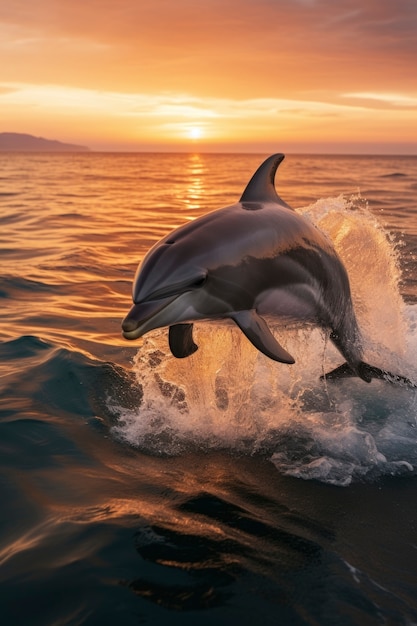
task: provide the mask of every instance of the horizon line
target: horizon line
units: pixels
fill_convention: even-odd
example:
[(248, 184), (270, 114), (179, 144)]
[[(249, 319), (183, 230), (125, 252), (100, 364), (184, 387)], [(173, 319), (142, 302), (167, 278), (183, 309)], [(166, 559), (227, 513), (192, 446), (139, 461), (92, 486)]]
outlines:
[(122, 149), (96, 149), (85, 146), (88, 150), (16, 150), (0, 149), (0, 154), (53, 154), (57, 155), (68, 154), (80, 154), (84, 155), (93, 154), (177, 154), (236, 155), (261, 155), (277, 153), (281, 153), (285, 155), (300, 156), (346, 156), (359, 157), (363, 156), (382, 157), (417, 157), (417, 148), (415, 153), (387, 152), (375, 152), (371, 151), (367, 152), (335, 151), (323, 152), (319, 151), (267, 150), (256, 150), (252, 151), (248, 150), (193, 150), (189, 149), (185, 150), (153, 149), (136, 149), (132, 150)]

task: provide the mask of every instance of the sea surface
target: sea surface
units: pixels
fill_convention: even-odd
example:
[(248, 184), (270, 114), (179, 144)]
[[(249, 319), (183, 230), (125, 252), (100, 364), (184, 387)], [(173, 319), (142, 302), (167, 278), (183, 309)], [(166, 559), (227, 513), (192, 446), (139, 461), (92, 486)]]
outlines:
[[(131, 306), (131, 289), (136, 267), (149, 248), (170, 230), (209, 211), (236, 202), (253, 172), (267, 155), (161, 154), (1, 154), (0, 159), (0, 622), (2, 626), (213, 625), (354, 626), (417, 625), (417, 390), (383, 381), (367, 384), (355, 378), (323, 383), (319, 376), (343, 361), (320, 330), (309, 328), (279, 329), (280, 342), (297, 358), (293, 367), (273, 362), (255, 350), (236, 327), (228, 323), (200, 322), (196, 326), (198, 353), (180, 361), (169, 355), (166, 329), (154, 331), (141, 340), (128, 342), (121, 335), (121, 321)], [(332, 239), (349, 272), (355, 307), (364, 338), (366, 361), (417, 381), (417, 157), (288, 155), (276, 174), (279, 196), (322, 228)]]

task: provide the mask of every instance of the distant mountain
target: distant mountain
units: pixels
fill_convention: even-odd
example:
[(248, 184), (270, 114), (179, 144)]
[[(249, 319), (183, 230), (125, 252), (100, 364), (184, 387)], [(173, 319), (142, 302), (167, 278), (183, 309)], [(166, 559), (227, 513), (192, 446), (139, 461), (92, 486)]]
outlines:
[(81, 152), (89, 151), (88, 147), (64, 143), (54, 140), (50, 140), (33, 136), (28, 134), (3, 132), (5, 133), (0, 133), (0, 151), (27, 152)]

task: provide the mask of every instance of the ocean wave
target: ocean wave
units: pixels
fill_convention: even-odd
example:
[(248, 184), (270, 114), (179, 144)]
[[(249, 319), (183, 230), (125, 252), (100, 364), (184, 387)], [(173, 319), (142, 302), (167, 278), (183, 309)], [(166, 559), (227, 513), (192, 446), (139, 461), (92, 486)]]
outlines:
[(110, 427), (114, 419), (113, 413), (108, 409), (109, 398), (118, 397), (118, 402), (128, 408), (137, 405), (141, 397), (141, 391), (132, 385), (132, 374), (115, 364), (98, 360), (87, 354), (57, 345), (35, 336), (24, 336), (2, 343), (0, 347), (0, 354), (3, 365), (2, 392), (4, 397), (14, 397), (17, 413), (23, 409), (22, 403), (26, 403), (26, 409), (39, 413), (46, 417), (59, 415), (74, 416), (78, 419), (88, 419), (96, 424), (98, 419)]
[(1, 297), (18, 300), (17, 294), (20, 292), (46, 292), (48, 293), (56, 291), (56, 286), (48, 284), (40, 280), (37, 280), (14, 276), (4, 276), (0, 278), (0, 291)]

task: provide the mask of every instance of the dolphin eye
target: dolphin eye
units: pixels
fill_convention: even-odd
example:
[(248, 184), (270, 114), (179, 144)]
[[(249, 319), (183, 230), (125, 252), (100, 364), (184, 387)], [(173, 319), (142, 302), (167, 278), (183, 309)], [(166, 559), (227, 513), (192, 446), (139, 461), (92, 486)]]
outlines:
[(207, 279), (207, 276), (204, 276), (200, 277), (193, 282), (193, 287), (200, 287), (204, 285)]

